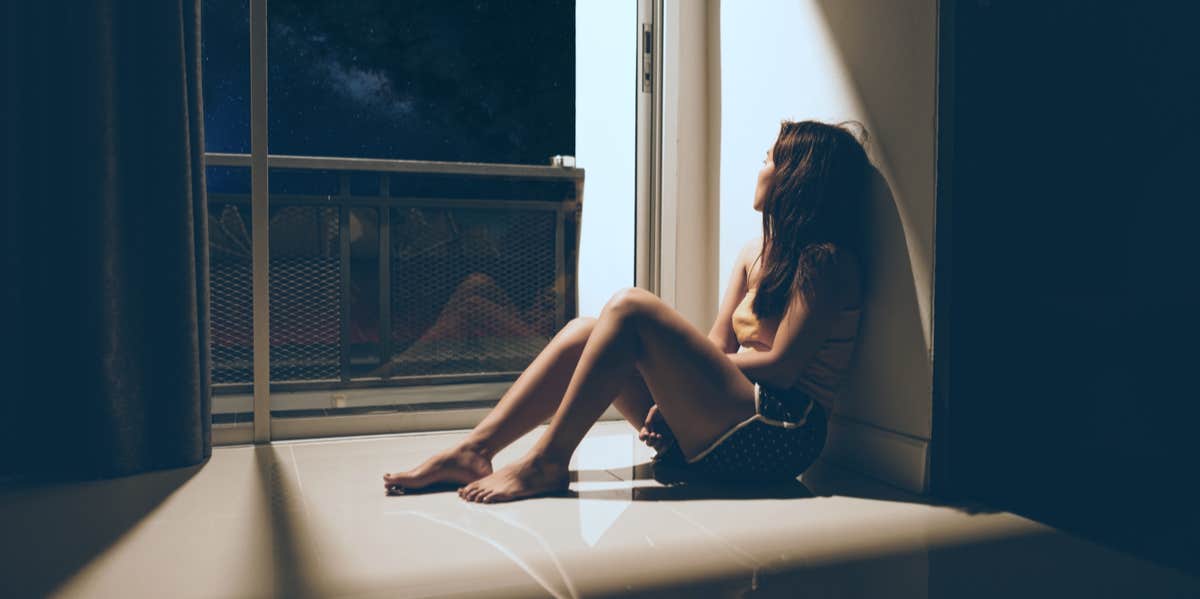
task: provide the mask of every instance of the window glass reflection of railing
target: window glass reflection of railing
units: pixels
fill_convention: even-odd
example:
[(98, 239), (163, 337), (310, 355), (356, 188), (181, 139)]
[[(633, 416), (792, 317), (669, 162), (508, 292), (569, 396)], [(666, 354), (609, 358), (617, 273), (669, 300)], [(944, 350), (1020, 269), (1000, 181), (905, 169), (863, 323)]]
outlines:
[[(512, 380), (577, 310), (577, 257), (583, 181), (583, 169), (543, 166), (272, 156), (269, 237), (271, 386), (293, 389)], [(248, 154), (208, 154), (213, 381), (219, 392), (249, 392), (252, 382), (251, 231)]]

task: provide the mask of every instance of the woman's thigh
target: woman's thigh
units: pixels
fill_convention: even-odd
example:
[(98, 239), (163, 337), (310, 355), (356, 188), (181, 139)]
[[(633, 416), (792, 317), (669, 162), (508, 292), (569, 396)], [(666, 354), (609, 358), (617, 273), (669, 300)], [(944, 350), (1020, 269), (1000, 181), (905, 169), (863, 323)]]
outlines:
[(652, 395), (639, 372), (635, 371), (628, 379), (614, 400), (613, 404), (617, 409), (633, 427), (636, 430), (640, 430), (644, 424), (649, 411), (654, 404)]
[(623, 291), (618, 301), (633, 303), (636, 316), (631, 319), (639, 337), (641, 350), (638, 356), (637, 366), (653, 398), (686, 457), (693, 457), (731, 428), (755, 413), (753, 383), (704, 334), (689, 323), (677, 312), (650, 292), (638, 288)]
[[(654, 403), (653, 398), (640, 373), (635, 371), (628, 379), (614, 399), (613, 405), (636, 430), (640, 430), (644, 423), (649, 410)], [(582, 349), (596, 325), (597, 319), (592, 317), (578, 317), (573, 320), (573, 331), (572, 340)]]

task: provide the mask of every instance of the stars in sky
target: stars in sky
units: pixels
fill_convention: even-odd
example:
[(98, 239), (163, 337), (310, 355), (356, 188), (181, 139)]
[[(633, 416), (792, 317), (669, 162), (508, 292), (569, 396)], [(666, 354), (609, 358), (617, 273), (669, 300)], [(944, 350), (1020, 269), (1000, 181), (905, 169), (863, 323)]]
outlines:
[[(306, 0), (269, 0), (268, 120), (270, 152), (284, 154), (504, 162), (544, 163), (551, 154), (574, 154), (574, 0), (398, 2), (390, 0), (355, 0), (351, 2), (310, 2)], [(206, 144), (209, 151), (249, 152), (248, 0), (204, 0), (204, 65)]]

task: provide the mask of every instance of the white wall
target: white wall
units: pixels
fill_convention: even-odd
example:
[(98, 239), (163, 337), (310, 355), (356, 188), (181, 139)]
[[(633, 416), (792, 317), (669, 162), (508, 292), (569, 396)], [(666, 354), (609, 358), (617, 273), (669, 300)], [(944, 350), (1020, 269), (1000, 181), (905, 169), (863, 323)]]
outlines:
[(699, 329), (707, 334), (712, 325), (720, 300), (709, 292), (721, 284), (717, 264), (718, 259), (720, 142), (719, 0), (665, 0), (663, 17), (662, 216), (662, 277), (659, 295)]
[(586, 170), (579, 266), (580, 315), (597, 316), (605, 303), (617, 290), (634, 285), (634, 255), (636, 98), (637, 6), (635, 0), (578, 0), (576, 6), (576, 164)]
[(868, 277), (869, 292), (855, 363), (846, 395), (838, 402), (827, 456), (914, 491), (924, 491), (931, 419), (931, 344), (936, 56), (936, 0), (875, 1), (865, 0), (760, 0), (753, 2), (722, 0), (720, 9), (721, 87), (720, 174), (720, 271), (723, 284), (741, 245), (761, 232), (761, 215), (751, 209), (755, 178), (765, 151), (775, 139), (781, 119), (837, 121), (854, 119), (864, 123), (873, 138), (867, 148), (882, 177), (876, 190), (871, 217), (875, 231)]

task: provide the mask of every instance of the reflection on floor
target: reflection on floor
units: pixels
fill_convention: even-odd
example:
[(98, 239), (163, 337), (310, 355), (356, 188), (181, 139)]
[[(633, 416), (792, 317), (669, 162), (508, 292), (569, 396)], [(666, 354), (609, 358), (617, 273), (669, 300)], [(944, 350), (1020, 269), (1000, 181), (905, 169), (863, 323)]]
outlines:
[[(1074, 538), (1012, 514), (980, 512), (927, 504), (824, 463), (814, 467), (800, 484), (760, 488), (719, 489), (657, 482), (645, 464), (651, 455), (623, 422), (600, 422), (576, 452), (571, 495), (488, 505), (462, 502), (453, 491), (386, 497), (380, 473), (408, 468), (464, 435), (454, 432), (218, 448), (205, 466), (108, 481), (3, 492), (0, 501), (4, 574), (0, 579), (0, 596), (127, 597), (398, 597), (460, 595), (488, 597), (646, 595), (690, 596), (983, 597), (1200, 597), (1200, 581)], [(497, 466), (519, 457), (541, 432), (539, 428), (497, 456)]]

